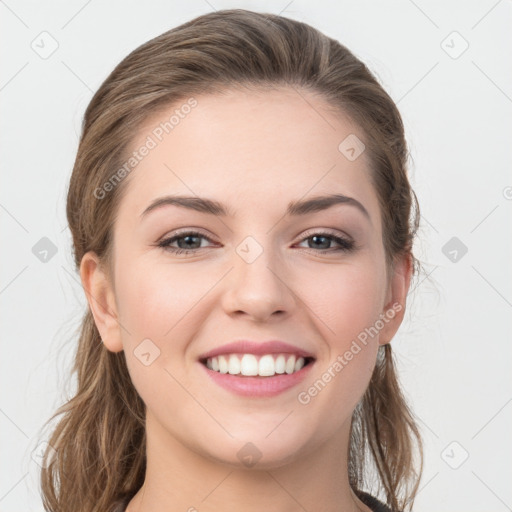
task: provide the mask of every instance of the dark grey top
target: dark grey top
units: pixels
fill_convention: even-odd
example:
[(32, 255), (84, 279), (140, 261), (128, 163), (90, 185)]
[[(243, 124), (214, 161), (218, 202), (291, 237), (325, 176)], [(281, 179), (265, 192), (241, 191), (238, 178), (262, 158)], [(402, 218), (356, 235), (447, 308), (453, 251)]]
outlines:
[[(390, 508), (385, 504), (380, 501), (376, 498), (369, 494), (361, 491), (356, 492), (356, 493), (360, 500), (366, 505), (374, 512), (392, 512)], [(120, 500), (114, 512), (125, 512), (129, 502), (131, 500), (131, 496), (128, 496), (121, 500)]]

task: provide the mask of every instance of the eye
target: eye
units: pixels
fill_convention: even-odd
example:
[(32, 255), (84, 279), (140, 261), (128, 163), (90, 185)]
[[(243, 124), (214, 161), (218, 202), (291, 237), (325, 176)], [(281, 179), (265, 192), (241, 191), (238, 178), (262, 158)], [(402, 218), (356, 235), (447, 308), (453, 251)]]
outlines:
[[(190, 254), (196, 252), (205, 247), (201, 245), (202, 239), (214, 243), (212, 239), (201, 233), (196, 231), (187, 231), (162, 240), (157, 245), (165, 250), (175, 254)], [(327, 232), (316, 232), (310, 234), (305, 238), (303, 238), (301, 243), (308, 241), (312, 241), (308, 248), (316, 250), (321, 253), (346, 252), (355, 250), (355, 244), (352, 240)], [(339, 247), (329, 247), (333, 242), (337, 243)], [(176, 242), (178, 247), (171, 246)]]
[[(352, 240), (327, 232), (315, 232), (303, 239), (302, 243), (306, 241), (312, 241), (312, 247), (310, 243), (308, 248), (319, 249), (320, 252), (326, 252), (330, 253), (343, 251), (348, 252), (355, 249), (355, 244)], [(335, 248), (329, 247), (333, 240), (339, 247)]]
[[(193, 231), (181, 233), (166, 239), (161, 240), (158, 244), (159, 247), (176, 254), (180, 254), (184, 253), (187, 254), (196, 252), (197, 250), (201, 248), (201, 239), (204, 239), (210, 242), (214, 242), (210, 238), (201, 233)], [(178, 241), (178, 247), (173, 247), (170, 245)]]

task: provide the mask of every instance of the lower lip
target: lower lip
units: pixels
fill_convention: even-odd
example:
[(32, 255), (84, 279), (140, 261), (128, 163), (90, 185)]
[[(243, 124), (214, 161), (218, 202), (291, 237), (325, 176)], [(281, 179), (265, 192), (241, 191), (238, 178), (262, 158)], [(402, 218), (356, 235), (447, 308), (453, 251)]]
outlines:
[(200, 362), (198, 363), (213, 381), (225, 389), (239, 395), (249, 397), (270, 397), (275, 396), (297, 385), (306, 377), (315, 361), (311, 362), (298, 371), (291, 374), (277, 374), (271, 377), (253, 377), (232, 375), (228, 373), (224, 374), (210, 369)]

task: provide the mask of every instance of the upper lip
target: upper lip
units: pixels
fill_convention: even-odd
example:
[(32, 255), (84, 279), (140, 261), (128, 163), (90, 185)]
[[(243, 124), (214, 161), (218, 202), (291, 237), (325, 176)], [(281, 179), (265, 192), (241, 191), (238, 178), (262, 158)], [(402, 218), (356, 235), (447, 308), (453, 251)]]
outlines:
[(299, 357), (310, 358), (314, 358), (313, 354), (305, 350), (288, 343), (278, 340), (274, 340), (259, 342), (247, 340), (238, 340), (233, 342), (217, 347), (199, 356), (199, 360), (205, 360), (222, 354), (239, 353), (245, 353), (257, 355), (272, 354), (278, 354), (285, 353), (298, 355)]

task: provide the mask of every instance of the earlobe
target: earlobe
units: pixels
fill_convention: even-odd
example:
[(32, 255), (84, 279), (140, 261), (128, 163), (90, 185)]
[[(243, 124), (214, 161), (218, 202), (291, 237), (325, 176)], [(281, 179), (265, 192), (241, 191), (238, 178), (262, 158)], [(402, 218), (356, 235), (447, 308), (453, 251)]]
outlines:
[(407, 294), (409, 289), (413, 269), (412, 260), (412, 255), (408, 253), (395, 260), (395, 262), (389, 284), (388, 294), (386, 304), (382, 313), (382, 320), (384, 325), (380, 332), (379, 339), (379, 344), (384, 345), (390, 342), (395, 335), (403, 320), (405, 314)]
[(80, 268), (80, 274), (82, 283), (94, 320), (104, 344), (109, 351), (116, 352), (123, 350), (120, 327), (117, 317), (117, 311), (114, 293), (110, 281), (108, 277), (101, 267), (98, 256), (94, 252), (90, 251), (82, 257)]

